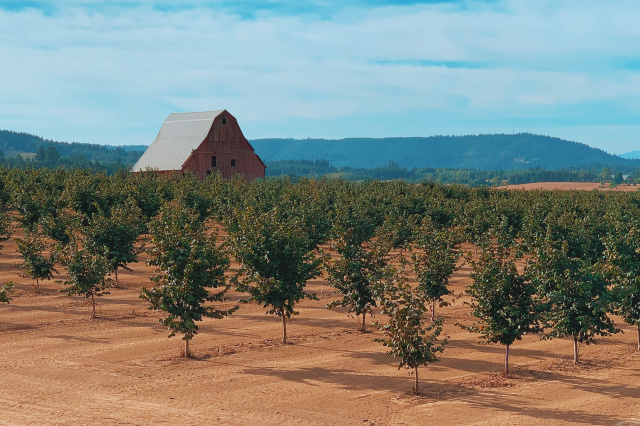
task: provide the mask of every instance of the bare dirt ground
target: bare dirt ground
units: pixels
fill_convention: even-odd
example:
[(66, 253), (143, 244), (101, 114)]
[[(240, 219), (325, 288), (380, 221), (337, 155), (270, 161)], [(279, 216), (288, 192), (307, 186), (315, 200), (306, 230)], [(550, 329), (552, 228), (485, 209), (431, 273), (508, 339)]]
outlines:
[(534, 190), (538, 189), (553, 190), (585, 190), (590, 191), (595, 189), (599, 190), (631, 192), (639, 190), (640, 186), (628, 185), (616, 185), (618, 186), (603, 185), (598, 183), (576, 182), (540, 182), (536, 183), (532, 183), (515, 185), (508, 185), (500, 187), (506, 189)]
[[(571, 365), (572, 342), (564, 339), (544, 341), (538, 336), (529, 336), (512, 346), (511, 357), (514, 378), (504, 379), (499, 373), (503, 363), (503, 347), (479, 344), (478, 338), (454, 325), (472, 321), (463, 296), (439, 312), (445, 317), (450, 343), (437, 364), (421, 369), (422, 397), (410, 395), (413, 378), (407, 370), (399, 370), (380, 344), (372, 341), (380, 332), (355, 333), (356, 321), (339, 310), (329, 311), (324, 307), (333, 297), (321, 279), (310, 283), (309, 287), (321, 300), (300, 303), (300, 314), (288, 326), (290, 345), (280, 345), (281, 321), (256, 305), (243, 305), (231, 318), (204, 321), (192, 343), (195, 359), (179, 358), (183, 342), (177, 337), (167, 339), (168, 332), (158, 323), (159, 313), (146, 310), (145, 302), (138, 297), (140, 287), (149, 285), (150, 270), (142, 262), (119, 274), (122, 285), (98, 300), (98, 319), (89, 320), (90, 306), (83, 298), (60, 295), (61, 283), (44, 282), (42, 295), (32, 294), (31, 280), (17, 277), (15, 245), (7, 241), (0, 257), (0, 282), (12, 280), (17, 284), (12, 304), (0, 306), (0, 401), (2, 408), (1, 424), (442, 424), (640, 424), (640, 355), (634, 351), (634, 329), (617, 322), (626, 333), (600, 339), (600, 344), (581, 347), (582, 365)], [(468, 266), (454, 275), (451, 288), (459, 295), (468, 284)], [(231, 294), (232, 304), (240, 295)]]

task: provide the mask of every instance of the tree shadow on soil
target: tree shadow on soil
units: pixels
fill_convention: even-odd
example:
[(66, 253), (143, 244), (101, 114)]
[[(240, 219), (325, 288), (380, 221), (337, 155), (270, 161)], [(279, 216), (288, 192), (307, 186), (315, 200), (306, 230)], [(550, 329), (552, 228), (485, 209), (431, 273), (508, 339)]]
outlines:
[[(321, 386), (322, 383), (326, 384), (335, 385), (347, 390), (374, 391), (386, 391), (403, 392), (412, 386), (412, 378), (393, 377), (354, 373), (352, 370), (328, 369), (320, 367), (312, 367), (290, 370), (286, 370), (275, 368), (264, 367), (256, 368), (251, 367), (242, 371), (242, 374), (258, 376), (268, 376), (278, 378), (282, 380), (305, 384), (309, 386), (316, 387)], [(424, 380), (423, 384), (433, 388), (439, 386)]]
[[(557, 381), (565, 384), (575, 389), (613, 398), (632, 398), (637, 399), (640, 395), (640, 391), (637, 386), (629, 386), (622, 384), (609, 385), (601, 379), (587, 376), (588, 370), (580, 374), (576, 373), (576, 375), (565, 374), (561, 372), (542, 372), (540, 375), (540, 380), (547, 381)], [(629, 375), (639, 376), (640, 369), (636, 368), (634, 369), (629, 369)]]
[[(78, 314), (83, 307), (78, 306), (74, 306), (75, 300), (69, 301), (68, 300), (69, 304), (62, 306), (42, 306), (38, 305), (28, 306), (23, 305), (15, 304), (8, 305), (5, 309), (10, 310), (32, 312), (44, 311), (54, 313), (63, 313), (67, 315), (71, 313)], [(74, 311), (70, 313), (70, 309), (77, 309)]]
[[(353, 324), (351, 324), (347, 321), (336, 319), (318, 319), (306, 317), (302, 316), (294, 316), (290, 319), (287, 320), (287, 327), (305, 326), (326, 329), (336, 328), (341, 329), (355, 328)], [(232, 317), (249, 321), (256, 321), (282, 324), (282, 320), (279, 316), (270, 314), (258, 315), (237, 314), (235, 312)]]
[(110, 342), (110, 340), (105, 338), (94, 338), (82, 336), (60, 335), (50, 336), (53, 338), (61, 339), (69, 341), (75, 341), (87, 343), (106, 344)]
[[(502, 361), (504, 361), (505, 346), (494, 344), (485, 344), (478, 342), (473, 342), (462, 340), (451, 340), (449, 343), (448, 348), (462, 349), (466, 351), (474, 351), (499, 355), (502, 357)], [(517, 345), (511, 345), (511, 355), (515, 356), (519, 356), (537, 359), (547, 359), (553, 356), (549, 351), (531, 349), (518, 347)], [(499, 362), (499, 358), (497, 358), (498, 364)]]
[(603, 414), (591, 414), (576, 410), (566, 410), (550, 408), (539, 409), (529, 394), (525, 397), (518, 397), (511, 395), (505, 398), (505, 395), (494, 391), (483, 391), (482, 393), (469, 397), (464, 397), (460, 399), (472, 407), (484, 410), (489, 409), (507, 412), (541, 420), (561, 421), (565, 422), (581, 424), (602, 425), (609, 425), (624, 420), (614, 416)]
[[(607, 425), (625, 420), (614, 415), (587, 413), (583, 411), (548, 408), (538, 409), (532, 395), (518, 396), (512, 392), (505, 394), (495, 390), (479, 389), (470, 387), (463, 383), (442, 383), (425, 380), (420, 383), (424, 396), (416, 398), (415, 403), (425, 403), (433, 399), (455, 399), (465, 403), (474, 408), (498, 410), (537, 419), (552, 420), (581, 424)], [(308, 386), (317, 387), (323, 384), (335, 385), (347, 390), (372, 391), (386, 391), (398, 393), (400, 397), (407, 394), (413, 382), (410, 378), (382, 376), (356, 373), (350, 370), (311, 367), (294, 369), (283, 369), (264, 367), (257, 368), (252, 366), (242, 370), (242, 374), (272, 377), (291, 382), (302, 383)], [(599, 379), (553, 372), (535, 372), (537, 382), (542, 384), (546, 381), (556, 381), (576, 389), (605, 397), (634, 399), (638, 397), (637, 387), (616, 384), (610, 385)], [(386, 355), (375, 353), (351, 352), (351, 356), (358, 358), (368, 357), (379, 363), (389, 364), (389, 359)], [(477, 366), (469, 371), (488, 371)], [(468, 362), (468, 360), (460, 359), (456, 362)]]
[(456, 370), (475, 373), (492, 372), (502, 368), (503, 364), (496, 362), (466, 358), (459, 358), (448, 356), (443, 356), (438, 364), (441, 367)]
[[(521, 397), (511, 394), (506, 395), (497, 391), (475, 389), (462, 384), (431, 382), (427, 380), (421, 382), (422, 396), (416, 397), (413, 401), (419, 404), (427, 403), (431, 400), (455, 399), (482, 410), (489, 409), (502, 411), (537, 419), (554, 420), (580, 424), (606, 425), (621, 421), (622, 419), (611, 415), (586, 413), (582, 411), (547, 408), (538, 410), (531, 396)], [(331, 370), (320, 367), (310, 367), (293, 370), (285, 370), (274, 368), (246, 368), (241, 374), (275, 377), (282, 380), (304, 384), (313, 387), (318, 387), (322, 384), (337, 385), (347, 390), (396, 392), (401, 397), (406, 396), (412, 384), (411, 379), (398, 377), (385, 377), (366, 374), (357, 374), (348, 370)], [(591, 379), (577, 385), (580, 389), (614, 397), (622, 396), (632, 398), (638, 395), (636, 388), (601, 385)]]

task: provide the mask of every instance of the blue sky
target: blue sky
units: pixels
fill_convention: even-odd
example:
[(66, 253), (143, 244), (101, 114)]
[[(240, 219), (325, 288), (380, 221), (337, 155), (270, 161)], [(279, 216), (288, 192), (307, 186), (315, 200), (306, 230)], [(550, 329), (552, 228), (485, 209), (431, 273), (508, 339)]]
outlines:
[(248, 139), (269, 137), (328, 138), (527, 132), (551, 135), (582, 142), (617, 154), (640, 148), (640, 1), (560, 0), (410, 1), (320, 0), (304, 1), (208, 0), (192, 1), (142, 0), (102, 1), (92, 0), (26, 1), (0, 0), (0, 129), (30, 132), (54, 140), (112, 144), (150, 144), (170, 112), (227, 109), (237, 118)]

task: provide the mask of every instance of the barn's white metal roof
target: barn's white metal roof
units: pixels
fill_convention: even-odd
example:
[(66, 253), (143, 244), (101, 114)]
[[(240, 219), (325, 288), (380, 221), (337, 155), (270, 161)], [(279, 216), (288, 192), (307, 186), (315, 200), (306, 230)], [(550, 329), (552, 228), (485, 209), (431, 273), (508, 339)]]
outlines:
[(157, 137), (133, 167), (134, 172), (143, 171), (153, 169), (161, 171), (180, 170), (191, 154), (205, 139), (216, 117), (221, 114), (224, 110), (188, 113), (171, 113), (165, 121)]

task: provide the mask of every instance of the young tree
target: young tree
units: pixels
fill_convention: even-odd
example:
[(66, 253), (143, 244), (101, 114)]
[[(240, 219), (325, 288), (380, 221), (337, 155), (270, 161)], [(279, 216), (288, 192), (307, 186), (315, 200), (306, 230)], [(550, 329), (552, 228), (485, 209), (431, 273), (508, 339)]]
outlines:
[(72, 239), (74, 217), (70, 217), (63, 211), (59, 211), (54, 214), (49, 214), (40, 218), (39, 222), (42, 234), (52, 240), (57, 244), (63, 247), (70, 243)]
[(579, 343), (595, 343), (595, 335), (605, 336), (619, 332), (608, 314), (612, 307), (612, 297), (604, 268), (599, 264), (592, 264), (589, 259), (570, 257), (567, 242), (559, 242), (551, 241), (547, 238), (538, 244), (534, 252), (534, 260), (529, 261), (527, 275), (536, 286), (542, 301), (541, 308), (544, 313), (544, 328), (550, 327), (551, 331), (546, 334), (545, 338), (564, 337), (572, 337), (574, 344), (574, 363), (579, 362)]
[(46, 244), (42, 237), (34, 233), (27, 233), (24, 239), (16, 239), (18, 250), (23, 259), (23, 263), (16, 265), (24, 271), (20, 275), (26, 278), (31, 278), (36, 280), (36, 293), (40, 293), (39, 280), (50, 280), (53, 276), (53, 272), (57, 272), (54, 268), (54, 257), (52, 253), (48, 258), (43, 255), (43, 252), (46, 248)]
[(416, 227), (416, 220), (413, 216), (408, 218), (404, 216), (394, 217), (389, 216), (385, 218), (384, 222), (378, 229), (379, 238), (389, 244), (391, 248), (400, 250), (400, 257), (403, 258), (403, 250), (410, 249), (410, 245), (416, 235), (415, 229)]
[(235, 222), (228, 227), (228, 242), (234, 256), (241, 265), (240, 273), (243, 277), (238, 283), (238, 290), (249, 293), (248, 301), (255, 302), (270, 308), (267, 313), (281, 317), (283, 328), (283, 344), (287, 341), (286, 325), (287, 319), (296, 314), (295, 304), (304, 298), (315, 298), (314, 294), (305, 293), (304, 289), (306, 282), (320, 274), (321, 258), (316, 256), (317, 242), (313, 241), (301, 218), (294, 216), (289, 216), (285, 219), (277, 207), (264, 213), (259, 213), (250, 207), (241, 212), (236, 211)]
[(457, 248), (460, 242), (461, 236), (454, 230), (445, 228), (439, 229), (427, 221), (419, 230), (415, 239), (418, 250), (411, 253), (411, 266), (417, 277), (419, 287), (423, 294), (425, 299), (431, 303), (431, 320), (435, 321), (435, 312), (437, 302), (441, 307), (449, 304), (442, 299), (444, 295), (452, 294), (447, 287), (450, 275), (457, 269), (456, 265), (461, 255)]
[(347, 307), (349, 313), (353, 312), (357, 316), (363, 315), (360, 330), (365, 332), (365, 318), (367, 312), (372, 313), (372, 308), (376, 306), (376, 289), (388, 273), (388, 267), (386, 257), (388, 253), (388, 245), (374, 244), (369, 251), (360, 245), (351, 245), (340, 239), (334, 246), (340, 257), (336, 260), (326, 265), (328, 275), (327, 284), (342, 293), (342, 299), (330, 303), (326, 308), (331, 309), (338, 306)]
[(12, 194), (12, 207), (19, 213), (18, 220), (23, 228), (30, 230), (35, 230), (37, 226), (38, 222), (45, 213), (46, 207), (49, 203), (47, 198), (42, 190), (37, 188), (30, 178), (28, 181), (26, 171), (22, 180), (13, 183)]
[(377, 324), (385, 337), (373, 339), (389, 348), (387, 354), (399, 359), (398, 369), (406, 367), (414, 370), (415, 381), (413, 390), (416, 395), (420, 394), (419, 383), (418, 367), (439, 361), (437, 354), (443, 352), (448, 339), (439, 339), (442, 329), (442, 317), (425, 326), (424, 321), (424, 315), (427, 309), (421, 294), (417, 293), (405, 282), (404, 277), (396, 277), (395, 281), (391, 286), (387, 286), (385, 297), (381, 300), (382, 313), (388, 316), (388, 323), (383, 325)]
[[(220, 319), (236, 311), (237, 306), (230, 309), (219, 309), (205, 302), (221, 302), (225, 300), (224, 296), (229, 287), (224, 274), (229, 265), (229, 259), (216, 243), (216, 233), (207, 233), (196, 211), (176, 203), (163, 205), (159, 216), (150, 222), (150, 227), (152, 247), (150, 251), (152, 258), (148, 263), (157, 267), (158, 274), (150, 279), (158, 285), (154, 288), (141, 290), (141, 297), (149, 301), (149, 309), (165, 311), (167, 316), (158, 321), (170, 330), (169, 338), (182, 333), (185, 344), (184, 356), (190, 357), (189, 341), (199, 332), (197, 323), (206, 317)], [(210, 288), (220, 289), (214, 293), (208, 293)]]
[[(11, 219), (10, 215), (4, 208), (4, 206), (0, 205), (0, 243), (6, 241), (10, 238), (11, 234)], [(0, 249), (2, 249), (4, 245), (0, 244)]]
[(473, 280), (472, 285), (465, 291), (474, 298), (471, 304), (473, 316), (479, 320), (474, 326), (464, 328), (479, 334), (489, 343), (498, 343), (506, 346), (505, 361), (505, 374), (509, 375), (509, 353), (510, 347), (516, 340), (520, 340), (525, 333), (534, 333), (540, 331), (538, 314), (534, 297), (535, 289), (533, 285), (518, 273), (514, 262), (510, 256), (509, 250), (500, 246), (496, 247), (485, 246), (478, 261), (471, 260), (473, 271), (470, 276)]
[(108, 259), (100, 255), (93, 254), (86, 250), (78, 248), (77, 242), (73, 242), (67, 247), (66, 252), (61, 257), (61, 261), (71, 279), (63, 283), (69, 287), (59, 291), (72, 295), (80, 295), (86, 298), (91, 298), (92, 306), (92, 311), (91, 318), (96, 319), (96, 306), (95, 297), (99, 297), (105, 294), (110, 294), (106, 290), (112, 286), (112, 281), (105, 278), (109, 271), (110, 265)]
[(115, 274), (115, 283), (118, 284), (118, 268), (129, 269), (127, 265), (132, 262), (136, 262), (138, 251), (135, 246), (136, 240), (140, 234), (141, 218), (141, 212), (133, 199), (127, 199), (124, 203), (116, 207), (108, 214), (95, 213), (87, 226), (82, 229), (86, 236), (86, 247), (91, 253), (102, 255), (110, 261), (110, 272)]
[(634, 225), (628, 226), (624, 223), (617, 223), (615, 232), (610, 235), (605, 244), (607, 248), (605, 254), (606, 264), (609, 270), (609, 274), (615, 284), (616, 304), (621, 316), (627, 324), (637, 326), (637, 350), (640, 351), (640, 228)]
[[(372, 208), (367, 200), (345, 191), (341, 196), (340, 203), (336, 206), (332, 232), (337, 241), (334, 247), (339, 256), (338, 260), (328, 263), (326, 269), (328, 276), (328, 284), (336, 289), (343, 295), (342, 299), (329, 304), (328, 308), (339, 306), (348, 307), (349, 311), (362, 316), (361, 331), (365, 330), (366, 312), (372, 313), (372, 308), (376, 306), (376, 288), (388, 271), (386, 258), (392, 244), (386, 239), (380, 239), (376, 244), (371, 241), (379, 225), (376, 221), (376, 214), (369, 214)], [(370, 247), (365, 249), (367, 240)], [(350, 200), (351, 194), (356, 199)]]
[(7, 303), (7, 304), (11, 302), (10, 294), (13, 290), (13, 281), (12, 283), (11, 281), (1, 287), (0, 290), (0, 303)]

